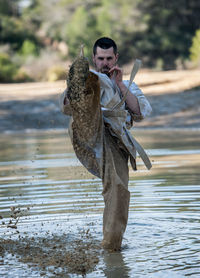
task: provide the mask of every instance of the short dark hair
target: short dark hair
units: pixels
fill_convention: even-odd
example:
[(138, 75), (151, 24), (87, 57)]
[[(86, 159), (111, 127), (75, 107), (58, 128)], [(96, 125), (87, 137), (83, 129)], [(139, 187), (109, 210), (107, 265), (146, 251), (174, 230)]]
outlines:
[(111, 38), (105, 37), (101, 37), (103, 38), (99, 38), (94, 44), (93, 49), (93, 53), (95, 56), (97, 47), (99, 47), (103, 49), (110, 49), (108, 48), (113, 47), (114, 53), (116, 56), (117, 52), (117, 46), (115, 42)]

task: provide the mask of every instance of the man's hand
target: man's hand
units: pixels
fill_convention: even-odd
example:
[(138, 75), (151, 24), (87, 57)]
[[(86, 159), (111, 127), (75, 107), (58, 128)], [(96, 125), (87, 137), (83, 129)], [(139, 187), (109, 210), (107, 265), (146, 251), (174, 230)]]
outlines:
[(123, 81), (123, 72), (122, 68), (118, 67), (118, 65), (115, 66), (109, 70), (109, 72), (110, 78), (115, 80), (116, 84), (120, 87), (120, 86)]
[[(123, 96), (126, 94), (127, 88), (123, 82), (123, 72), (122, 68), (118, 67), (118, 65), (117, 65), (112, 68), (111, 68), (109, 72), (111, 80), (112, 79), (114, 79), (121, 92)], [(129, 108), (134, 114), (141, 115), (140, 110), (140, 109), (137, 97), (134, 95), (129, 91), (127, 96), (126, 98), (126, 102)]]

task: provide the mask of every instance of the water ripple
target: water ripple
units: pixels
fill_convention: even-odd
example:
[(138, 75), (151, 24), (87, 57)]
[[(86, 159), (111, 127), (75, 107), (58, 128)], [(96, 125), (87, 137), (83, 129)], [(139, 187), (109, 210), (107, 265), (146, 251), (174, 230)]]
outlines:
[[(200, 232), (200, 174), (199, 170), (200, 152), (197, 146), (200, 131), (187, 132), (185, 131), (167, 134), (169, 138), (161, 133), (155, 134), (148, 131), (148, 143), (145, 136), (140, 136), (147, 144), (146, 148), (151, 157), (153, 167), (151, 171), (146, 171), (142, 162), (138, 159), (138, 172), (133, 172), (130, 168), (130, 175), (129, 190), (131, 194), (129, 219), (122, 252), (110, 255), (102, 254), (98, 267), (86, 277), (126, 277), (135, 278), (148, 277), (158, 278), (171, 277), (175, 278), (190, 276), (195, 278), (200, 276), (200, 242), (199, 238)], [(1, 147), (0, 154), (3, 159), (0, 163), (0, 214), (3, 222), (0, 226), (0, 237), (15, 237), (23, 233), (29, 237), (40, 235), (46, 236), (50, 232), (60, 234), (70, 230), (71, 235), (75, 235), (77, 227), (88, 227), (93, 230), (97, 240), (101, 240), (102, 234), (102, 221), (104, 205), (101, 180), (94, 177), (86, 172), (77, 160), (69, 143), (66, 147), (69, 152), (63, 153), (63, 147), (66, 143), (65, 135), (61, 132), (56, 131), (54, 135), (52, 130), (51, 138), (48, 133), (30, 133), (25, 136), (8, 134), (4, 135), (1, 139)], [(0, 258), (0, 276), (5, 278), (24, 277), (38, 277), (38, 270), (34, 268), (29, 268), (8, 255), (4, 262)], [(11, 216), (11, 207), (19, 208), (25, 212), (20, 218), (17, 231), (8, 229), (7, 225)]]

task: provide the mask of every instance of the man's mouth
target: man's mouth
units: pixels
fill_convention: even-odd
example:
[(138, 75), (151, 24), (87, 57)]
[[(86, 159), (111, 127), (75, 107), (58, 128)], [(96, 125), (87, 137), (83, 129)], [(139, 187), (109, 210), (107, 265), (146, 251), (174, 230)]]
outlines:
[(107, 67), (103, 67), (105, 68), (102, 68), (101, 72), (105, 74), (109, 75), (109, 70), (111, 70)]

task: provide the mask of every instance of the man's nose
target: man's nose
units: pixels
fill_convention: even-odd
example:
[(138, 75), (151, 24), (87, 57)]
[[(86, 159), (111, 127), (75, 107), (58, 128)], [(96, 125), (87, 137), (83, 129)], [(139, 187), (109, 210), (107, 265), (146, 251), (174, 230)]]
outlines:
[(107, 59), (104, 59), (103, 61), (103, 65), (106, 66), (108, 65), (108, 63)]

